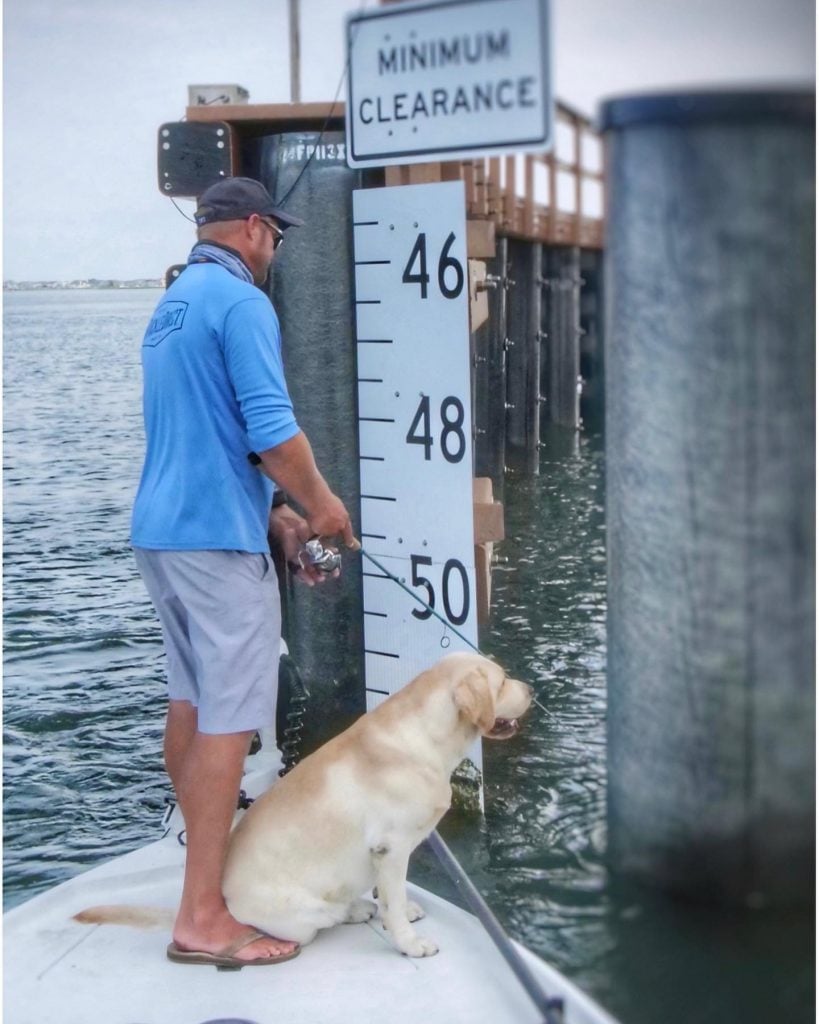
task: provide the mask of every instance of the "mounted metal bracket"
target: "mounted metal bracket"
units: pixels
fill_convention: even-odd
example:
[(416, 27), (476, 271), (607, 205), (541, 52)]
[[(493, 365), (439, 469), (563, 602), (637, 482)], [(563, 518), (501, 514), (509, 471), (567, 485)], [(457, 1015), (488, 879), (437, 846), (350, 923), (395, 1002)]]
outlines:
[(184, 122), (165, 123), (158, 129), (158, 186), (162, 194), (173, 197), (197, 197), (210, 185), (222, 178), (236, 174), (238, 169), (238, 149), (233, 128), (226, 122)]

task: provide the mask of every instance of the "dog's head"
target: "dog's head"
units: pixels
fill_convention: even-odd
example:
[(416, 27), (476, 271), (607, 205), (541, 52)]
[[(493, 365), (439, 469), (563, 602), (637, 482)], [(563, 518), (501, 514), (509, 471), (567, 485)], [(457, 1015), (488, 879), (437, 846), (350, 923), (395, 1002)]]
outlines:
[(447, 668), (453, 672), (453, 700), (460, 714), (479, 730), (481, 735), (489, 739), (508, 739), (519, 731), (519, 719), (529, 709), (534, 691), (529, 685), (508, 677), (500, 666), (483, 656), (464, 653), (449, 655)]

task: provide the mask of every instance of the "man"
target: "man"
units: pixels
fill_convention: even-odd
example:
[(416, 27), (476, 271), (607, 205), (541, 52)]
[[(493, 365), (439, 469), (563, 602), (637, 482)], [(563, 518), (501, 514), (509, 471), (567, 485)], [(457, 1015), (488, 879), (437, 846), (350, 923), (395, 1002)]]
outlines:
[[(187, 849), (183, 893), (167, 956), (180, 962), (201, 962), (213, 955), (247, 964), (275, 963), (298, 953), (298, 945), (256, 933), (230, 916), (221, 893), (222, 870), (245, 757), (254, 731), (273, 722), (281, 620), (276, 574), (269, 555), (268, 528), (292, 562), (300, 544), (311, 536), (340, 536), (348, 546), (355, 546), (349, 515), (318, 470), (308, 441), (297, 425), (283, 375), (278, 320), (268, 297), (254, 285), (263, 284), (286, 229), (303, 223), (278, 208), (259, 181), (230, 177), (206, 189), (196, 211), (198, 238), (185, 269), (160, 302), (147, 329), (142, 347), (146, 457), (134, 508), (131, 539), (140, 571), (160, 619), (167, 658), (169, 701), (165, 738), (165, 761), (185, 821)], [(281, 503), (284, 491), (305, 510), (306, 521)], [(320, 573), (302, 571), (307, 583), (317, 582)]]

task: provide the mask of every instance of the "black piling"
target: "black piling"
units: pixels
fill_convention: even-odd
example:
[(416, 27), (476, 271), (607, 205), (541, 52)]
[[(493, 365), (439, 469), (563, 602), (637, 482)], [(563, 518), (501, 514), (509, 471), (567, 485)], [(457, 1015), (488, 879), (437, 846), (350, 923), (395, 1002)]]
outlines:
[(812, 93), (704, 93), (614, 100), (602, 108), (608, 167), (606, 422), (608, 556), (609, 834), (613, 865), (662, 886), (701, 898), (753, 905), (811, 900), (814, 887), (815, 700), (814, 695), (815, 266), (814, 101)]
[(509, 274), (514, 283), (509, 290), (506, 374), (506, 468), (536, 475), (539, 470), (539, 450), (540, 430), (539, 417), (541, 292), (540, 275), (542, 244), (508, 239), (508, 260)]
[(591, 432), (600, 432), (604, 427), (605, 400), (604, 294), (603, 253), (599, 250), (587, 249), (580, 252), (579, 365), (579, 372), (582, 383), (580, 398), (580, 424)]
[(494, 499), (503, 502), (505, 473), (506, 427), (506, 381), (508, 318), (508, 299), (510, 284), (507, 262), (507, 238), (496, 239), (496, 256), (487, 261), (487, 272), (493, 285), (488, 291), (489, 319), (474, 334), (475, 381), (473, 391), (476, 434), (474, 463), (476, 476), (492, 478)]
[[(321, 472), (350, 511), (356, 535), (360, 535), (360, 510), (352, 223), (352, 191), (361, 185), (361, 174), (346, 167), (342, 132), (302, 132), (267, 136), (250, 142), (246, 152), (247, 172), (260, 179), (288, 211), (306, 220), (305, 227), (288, 230), (285, 244), (275, 259), (270, 294), (281, 323), (285, 371), (298, 422), (310, 440)], [(308, 752), (344, 728), (365, 709), (360, 557), (349, 553), (344, 555), (342, 577), (312, 590), (291, 580), (285, 592), (284, 636), (309, 694), (304, 724), (303, 752)]]

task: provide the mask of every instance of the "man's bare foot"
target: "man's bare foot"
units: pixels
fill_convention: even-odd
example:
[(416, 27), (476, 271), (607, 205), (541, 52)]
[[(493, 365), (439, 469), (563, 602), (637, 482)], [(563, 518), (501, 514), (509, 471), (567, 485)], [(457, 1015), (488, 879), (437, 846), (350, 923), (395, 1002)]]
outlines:
[[(239, 922), (225, 909), (224, 913), (208, 921), (199, 920), (192, 922), (177, 918), (173, 932), (173, 940), (180, 949), (190, 952), (203, 952), (218, 954), (240, 940), (245, 935), (252, 935), (256, 929)], [(299, 946), (297, 942), (269, 937), (265, 937), (252, 942), (238, 950), (234, 955), (239, 960), (250, 960), (266, 957), (276, 957), (293, 952)]]

